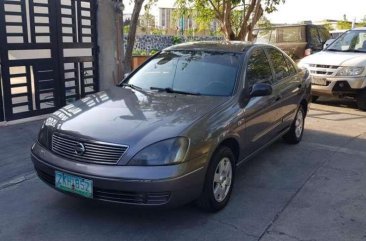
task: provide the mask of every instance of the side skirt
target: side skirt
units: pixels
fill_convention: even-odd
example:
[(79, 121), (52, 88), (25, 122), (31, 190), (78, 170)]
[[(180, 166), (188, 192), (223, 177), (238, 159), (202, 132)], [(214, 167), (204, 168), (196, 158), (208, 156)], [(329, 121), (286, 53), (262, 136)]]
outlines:
[(289, 131), (291, 127), (288, 127), (278, 134), (278, 136), (277, 136), (257, 150), (248, 156), (237, 163), (237, 167), (248, 161), (254, 157), (261, 152), (261, 151), (269, 146), (275, 142), (279, 139)]

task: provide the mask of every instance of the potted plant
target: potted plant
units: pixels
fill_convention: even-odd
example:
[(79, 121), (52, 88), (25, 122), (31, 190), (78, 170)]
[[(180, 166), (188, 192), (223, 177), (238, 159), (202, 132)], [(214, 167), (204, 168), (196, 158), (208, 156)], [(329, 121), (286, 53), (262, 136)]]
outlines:
[(132, 59), (132, 69), (135, 69), (143, 63), (149, 58), (153, 55), (159, 51), (154, 49), (149, 52), (145, 50), (138, 49), (134, 49)]

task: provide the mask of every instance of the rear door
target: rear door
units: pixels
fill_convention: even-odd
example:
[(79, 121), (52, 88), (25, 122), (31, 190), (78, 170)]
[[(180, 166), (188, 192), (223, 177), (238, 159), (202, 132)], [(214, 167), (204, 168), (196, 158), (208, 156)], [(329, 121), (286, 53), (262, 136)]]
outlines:
[[(243, 112), (245, 123), (245, 128), (241, 134), (244, 149), (243, 152), (245, 155), (249, 155), (268, 142), (271, 138), (273, 131), (276, 127), (274, 122), (277, 118), (277, 111), (274, 107), (275, 103), (275, 95), (269, 95), (271, 96), (255, 97), (250, 99), (248, 104), (245, 107)], [(248, 96), (252, 87), (256, 83), (267, 83), (272, 84), (273, 78), (273, 73), (268, 59), (263, 47), (257, 47), (249, 54), (249, 58), (247, 63), (244, 83), (244, 87), (246, 90)]]
[(278, 110), (278, 118), (276, 119), (277, 131), (280, 132), (284, 130), (292, 121), (296, 113), (298, 104), (299, 102), (301, 86), (301, 78), (292, 60), (280, 50), (272, 47), (267, 47), (266, 50), (267, 52), (275, 73), (273, 88), (274, 93), (277, 97), (278, 101), (274, 104), (277, 106), (273, 107)]

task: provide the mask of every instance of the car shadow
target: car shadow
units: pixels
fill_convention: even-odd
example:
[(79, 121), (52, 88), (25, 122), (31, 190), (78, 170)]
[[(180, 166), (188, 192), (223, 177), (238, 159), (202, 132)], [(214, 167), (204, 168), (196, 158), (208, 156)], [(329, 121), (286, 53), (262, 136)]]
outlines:
[[(248, 237), (259, 237), (266, 228), (296, 194), (314, 172), (327, 161), (341, 146), (350, 141), (352, 137), (311, 130), (307, 130), (301, 143), (297, 145), (289, 145), (279, 140), (255, 157), (237, 169), (235, 185), (230, 203), (225, 209), (217, 213), (209, 213), (202, 211), (191, 204), (172, 209), (166, 209), (140, 208), (74, 198), (55, 192), (53, 202), (47, 204), (67, 215), (63, 217), (62, 222), (70, 222), (76, 225), (80, 223), (94, 227), (103, 232), (114, 232), (115, 236), (124, 234), (127, 240), (142, 240), (148, 235), (165, 239), (186, 240), (186, 236), (179, 236), (179, 234), (196, 235), (194, 239), (208, 235), (214, 235), (215, 240), (223, 240), (227, 238), (225, 232), (214, 232), (210, 234), (203, 233), (212, 230), (228, 230), (236, 235), (248, 235)], [(362, 139), (359, 147), (366, 146), (366, 140)]]
[(314, 103), (318, 104), (331, 106), (347, 108), (354, 109), (358, 110), (357, 104), (355, 100), (350, 98), (346, 98), (328, 97), (319, 97), (319, 99)]

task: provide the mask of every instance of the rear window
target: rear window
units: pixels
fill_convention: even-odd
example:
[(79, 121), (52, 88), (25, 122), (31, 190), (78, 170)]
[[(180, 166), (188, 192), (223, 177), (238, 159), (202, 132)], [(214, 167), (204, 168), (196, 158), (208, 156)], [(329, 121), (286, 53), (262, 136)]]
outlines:
[(277, 31), (279, 42), (304, 42), (304, 27), (302, 26), (298, 26), (300, 27), (291, 27), (281, 28), (277, 29)]
[(286, 42), (290, 43), (305, 42), (305, 27), (303, 26), (298, 26), (296, 27), (282, 27), (270, 30), (264, 29), (259, 30), (257, 35), (257, 39), (256, 42), (259, 43), (282, 43)]

